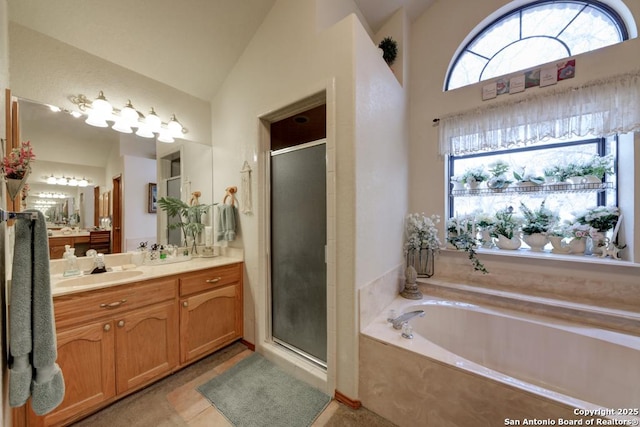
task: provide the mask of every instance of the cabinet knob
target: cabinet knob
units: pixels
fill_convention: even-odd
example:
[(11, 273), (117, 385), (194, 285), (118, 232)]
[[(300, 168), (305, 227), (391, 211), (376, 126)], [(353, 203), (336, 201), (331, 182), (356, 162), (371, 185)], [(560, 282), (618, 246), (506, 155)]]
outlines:
[(185, 301), (182, 303), (183, 307), (188, 307), (188, 301)]
[(123, 327), (125, 324), (124, 320), (120, 320), (117, 325), (119, 326), (117, 327)]
[(206, 283), (211, 283), (209, 284), (216, 283), (222, 279), (221, 277), (217, 277), (212, 279), (208, 279), (207, 278)]
[(109, 324), (105, 324), (103, 328), (103, 330), (108, 332), (109, 330), (110, 332), (111, 326), (110, 324)]

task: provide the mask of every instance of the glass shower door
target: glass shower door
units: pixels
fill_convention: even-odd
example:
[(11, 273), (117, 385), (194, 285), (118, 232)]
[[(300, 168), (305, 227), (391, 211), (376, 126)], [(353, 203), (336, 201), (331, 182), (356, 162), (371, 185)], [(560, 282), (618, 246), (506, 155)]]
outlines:
[(326, 143), (322, 140), (271, 152), (271, 250), (272, 336), (276, 342), (326, 367), (327, 328), (326, 281)]

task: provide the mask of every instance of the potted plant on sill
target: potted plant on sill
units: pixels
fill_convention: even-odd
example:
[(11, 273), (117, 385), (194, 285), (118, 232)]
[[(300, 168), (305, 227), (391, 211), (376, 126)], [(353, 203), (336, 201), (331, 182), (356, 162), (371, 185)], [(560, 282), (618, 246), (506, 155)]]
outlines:
[(541, 252), (548, 241), (547, 233), (558, 223), (559, 218), (556, 213), (545, 207), (545, 201), (543, 200), (539, 207), (534, 210), (530, 209), (521, 201), (521, 208), (523, 215), (523, 223), (521, 227), (524, 242), (529, 245), (532, 251)]
[(379, 42), (378, 47), (382, 52), (384, 61), (386, 62), (389, 67), (391, 67), (395, 61), (398, 53), (397, 42), (393, 38), (389, 37), (385, 37)]
[[(619, 220), (621, 215), (619, 208), (614, 206), (596, 206), (579, 213), (576, 216), (576, 223), (587, 225), (593, 228), (590, 234), (592, 241), (592, 254), (597, 255), (602, 254), (602, 249), (606, 246), (607, 232), (615, 227)], [(615, 239), (614, 235), (611, 239)]]
[(509, 186), (512, 182), (506, 178), (506, 174), (509, 169), (509, 165), (504, 161), (500, 159), (489, 165), (488, 171), (491, 175), (487, 182), (487, 187), (497, 192), (501, 192), (502, 191)]
[(522, 245), (519, 236), (521, 220), (514, 215), (513, 207), (510, 206), (499, 210), (495, 213), (495, 222), (492, 228), (491, 235), (496, 239), (495, 243), (498, 248), (503, 249), (516, 250)]
[(487, 180), (489, 177), (482, 167), (473, 167), (466, 170), (465, 171), (462, 176), (462, 181), (468, 189), (473, 190), (478, 188), (479, 184)]
[(471, 216), (463, 216), (461, 217), (452, 217), (447, 222), (447, 242), (454, 249), (467, 252), (468, 257), (472, 264), (474, 271), (479, 271), (485, 274), (489, 272), (478, 258), (476, 250), (480, 243), (477, 238), (476, 231), (475, 217)]
[(543, 176), (539, 176), (528, 173), (525, 172), (525, 168), (522, 168), (521, 172), (513, 170), (513, 176), (516, 180), (515, 186), (522, 187), (526, 187), (537, 186), (541, 185), (545, 182), (545, 178)]

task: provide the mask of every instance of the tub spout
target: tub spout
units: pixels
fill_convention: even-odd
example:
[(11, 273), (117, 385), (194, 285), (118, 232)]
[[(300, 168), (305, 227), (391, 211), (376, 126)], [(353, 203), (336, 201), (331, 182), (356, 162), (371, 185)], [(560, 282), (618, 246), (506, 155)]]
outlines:
[(408, 312), (403, 314), (392, 320), (391, 319), (392, 326), (393, 324), (394, 329), (401, 329), (403, 324), (403, 323), (407, 322), (414, 317), (418, 316), (423, 317), (425, 314), (424, 310), (415, 310), (417, 311)]

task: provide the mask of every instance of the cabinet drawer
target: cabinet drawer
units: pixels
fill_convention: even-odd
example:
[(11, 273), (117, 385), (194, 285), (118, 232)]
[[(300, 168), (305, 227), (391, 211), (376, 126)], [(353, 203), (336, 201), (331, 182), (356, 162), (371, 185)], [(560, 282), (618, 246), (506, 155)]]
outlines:
[(177, 278), (164, 278), (162, 279), (117, 286), (111, 288), (54, 297), (54, 304), (56, 327), (60, 329), (78, 322), (121, 313), (125, 311), (176, 298), (177, 294)]
[(188, 295), (207, 290), (239, 281), (241, 277), (241, 263), (228, 265), (191, 273), (180, 278), (180, 296)]

